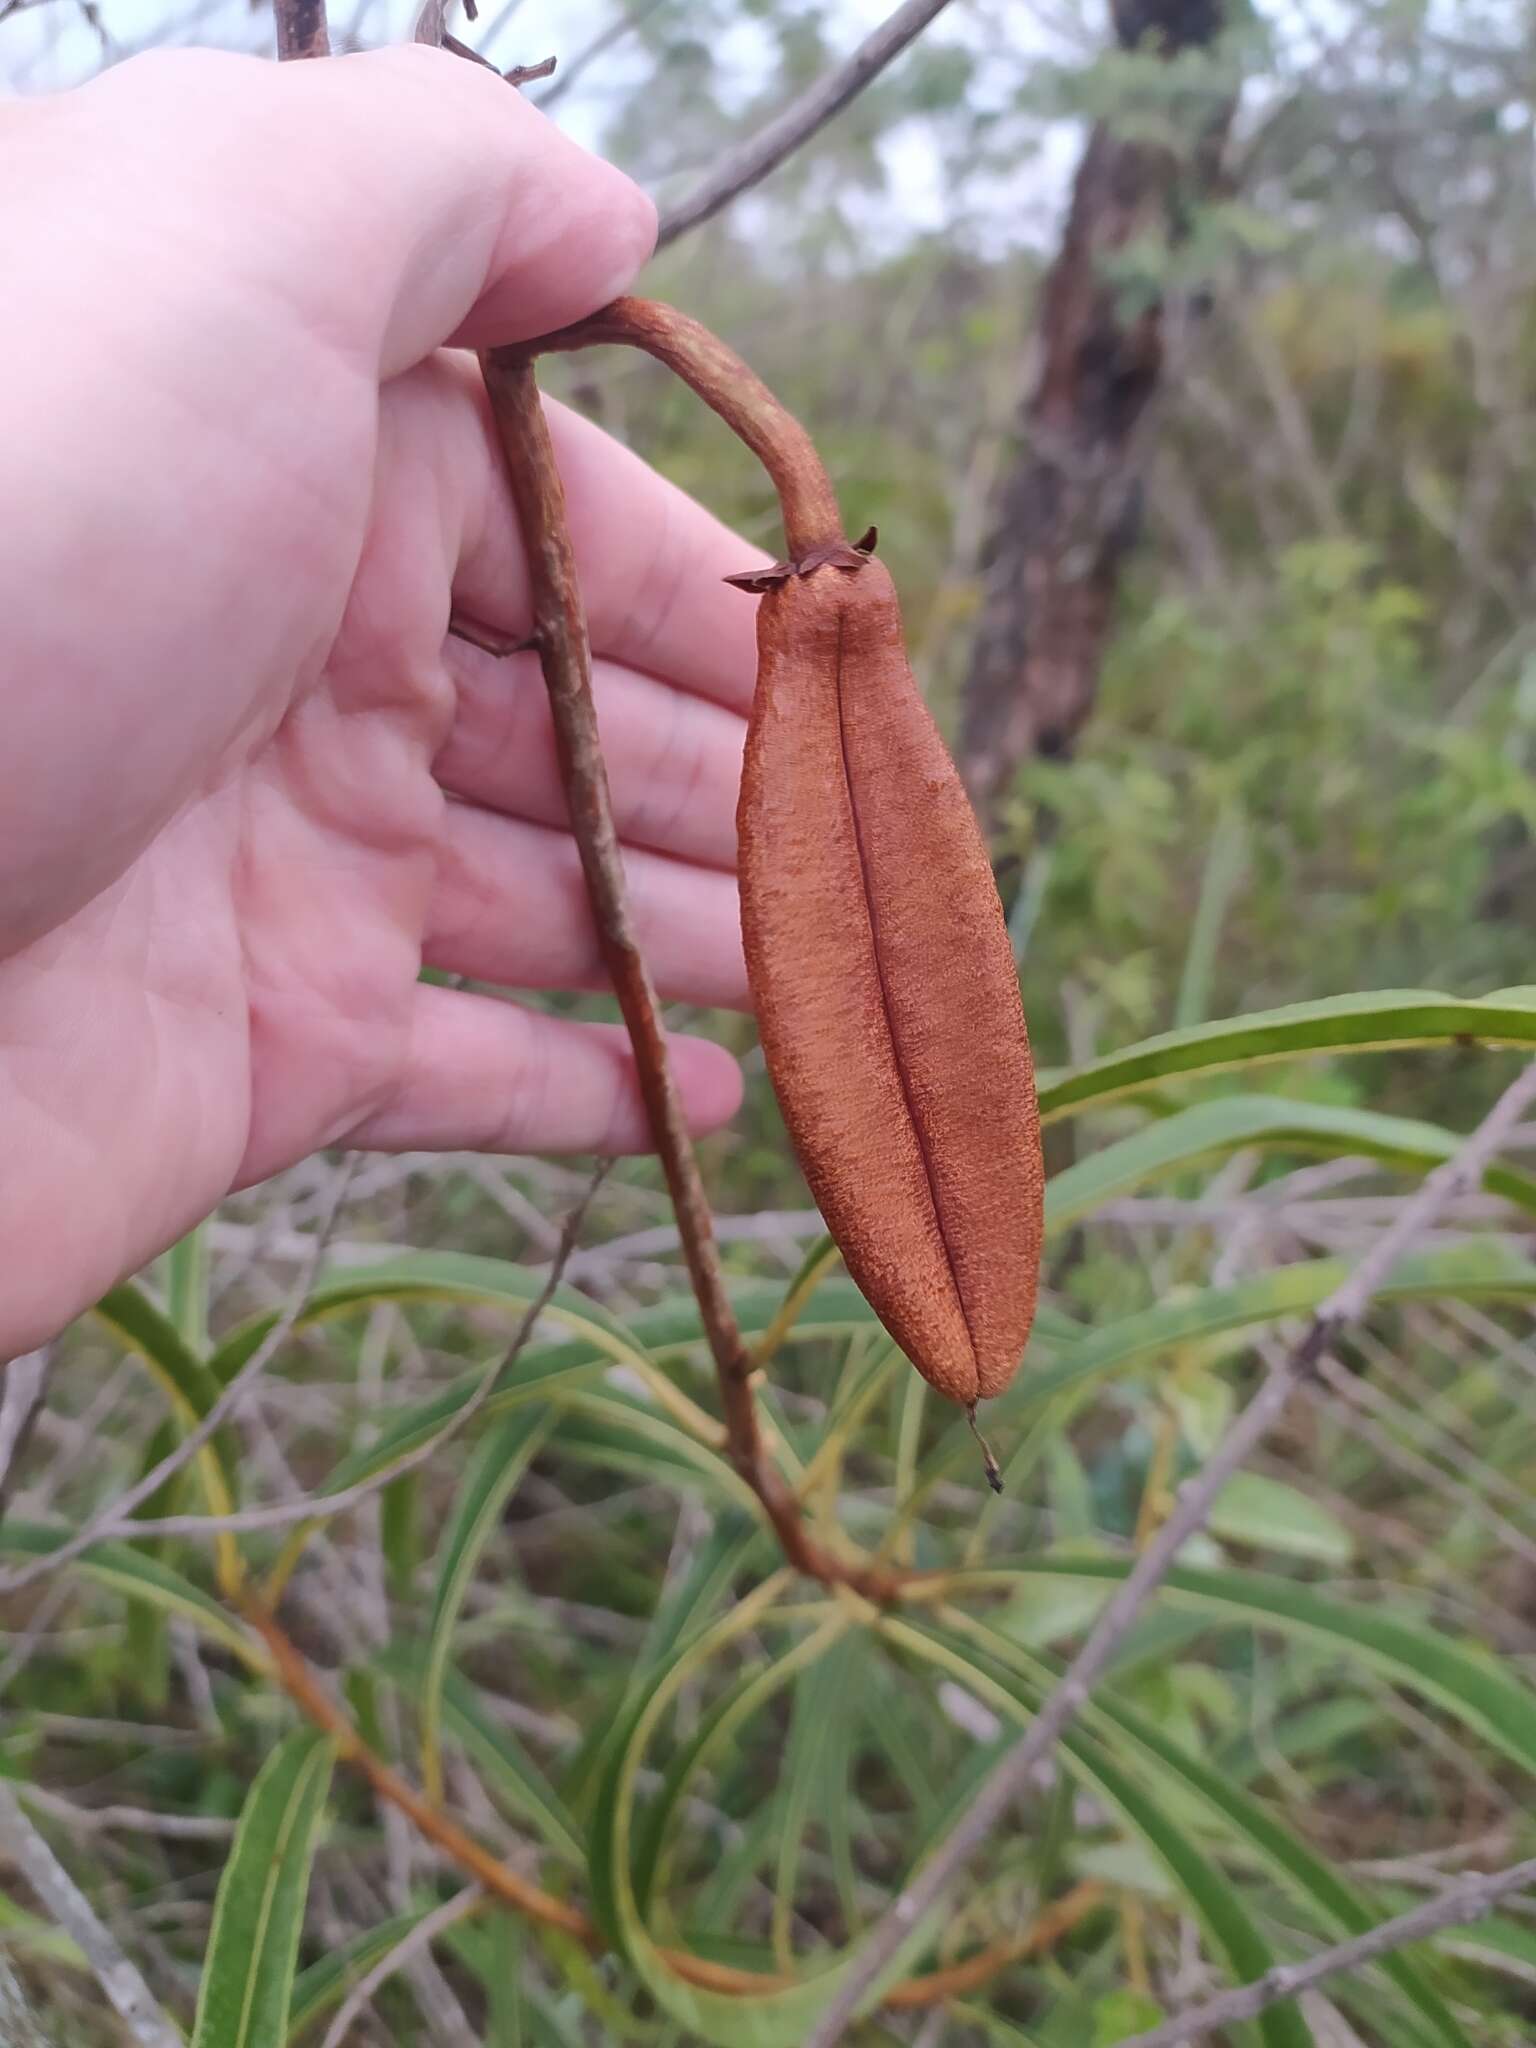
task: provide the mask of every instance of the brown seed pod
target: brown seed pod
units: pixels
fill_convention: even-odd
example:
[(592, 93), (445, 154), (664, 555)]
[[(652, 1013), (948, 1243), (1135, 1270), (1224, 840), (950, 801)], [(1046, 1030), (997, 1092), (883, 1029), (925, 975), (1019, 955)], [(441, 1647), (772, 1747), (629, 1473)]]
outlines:
[(669, 306), (624, 297), (567, 329), (486, 359), (490, 390), (528, 355), (615, 341), (648, 351), (680, 375), (763, 461), (781, 501), (789, 560), (730, 580), (761, 596), (758, 677), (738, 817), (744, 944), (769, 1070), (807, 1179), (850, 1270), (886, 1326), (934, 1387), (967, 1406), (1003, 1390), (1016, 1368), (1032, 1321), (1042, 1229), (1042, 1172), (1032, 1068), (1012, 956), (984, 845), (957, 775), (907, 666), (896, 596), (885, 570), (842, 537), (835, 491), (807, 433), (721, 339)]
[(886, 1327), (934, 1388), (966, 1406), (1001, 1392), (1015, 1373), (1033, 1318), (1042, 1232), (1043, 1175), (1033, 1071), (1012, 953), (985, 846), (960, 780), (908, 666), (896, 593), (885, 567), (843, 547), (768, 573), (758, 618), (759, 670), (737, 817), (744, 945), (768, 1069), (807, 1181), (851, 1274)]

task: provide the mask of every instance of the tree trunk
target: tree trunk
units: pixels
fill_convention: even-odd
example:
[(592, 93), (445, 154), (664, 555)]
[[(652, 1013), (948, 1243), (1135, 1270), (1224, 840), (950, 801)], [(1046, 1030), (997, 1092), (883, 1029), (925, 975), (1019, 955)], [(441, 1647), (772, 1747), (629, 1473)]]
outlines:
[[(1208, 113), (1188, 153), (1118, 135), (1108, 121), (1095, 124), (1077, 172), (1063, 242), (1044, 283), (1032, 356), (1038, 368), (1020, 414), (1020, 451), (999, 477), (982, 558), (983, 604), (963, 693), (961, 761), (970, 791), (984, 817), (993, 816), (1019, 764), (1029, 755), (1065, 756), (1091, 709), (1122, 565), (1138, 524), (1141, 426), (1164, 366), (1165, 308), (1160, 298), (1130, 293), (1109, 274), (1109, 260), (1132, 244), (1174, 244), (1190, 202), (1213, 189), (1234, 102)], [(1168, 56), (1215, 41), (1225, 0), (1117, 0), (1116, 27), (1120, 45)]]

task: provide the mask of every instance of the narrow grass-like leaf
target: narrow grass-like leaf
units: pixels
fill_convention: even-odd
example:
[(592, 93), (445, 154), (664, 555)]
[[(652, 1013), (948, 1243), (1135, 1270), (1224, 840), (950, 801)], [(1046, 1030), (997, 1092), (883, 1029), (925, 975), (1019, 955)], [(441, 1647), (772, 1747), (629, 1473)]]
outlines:
[[(1176, 1566), (1168, 1575), (1160, 1597), (1193, 1604), (1223, 1621), (1326, 1642), (1343, 1657), (1361, 1659), (1403, 1687), (1434, 1701), (1526, 1771), (1536, 1774), (1536, 1692), (1521, 1682), (1506, 1665), (1463, 1649), (1430, 1627), (1364, 1605), (1336, 1601), (1292, 1581), (1255, 1573)], [(1118, 1558), (1049, 1556), (1026, 1560), (1006, 1571), (964, 1574), (966, 1586), (1000, 1585), (1039, 1576), (1117, 1583), (1131, 1567)]]
[[(1045, 1402), (1180, 1346), (1314, 1311), (1343, 1280), (1348, 1269), (1342, 1260), (1324, 1259), (1284, 1266), (1232, 1287), (1201, 1290), (1173, 1299), (1053, 1347), (1056, 1356), (1019, 1377), (994, 1406), (1000, 1416)], [(1536, 1299), (1536, 1266), (1484, 1246), (1404, 1262), (1374, 1297), (1380, 1303), (1458, 1299), (1473, 1302)]]
[[(493, 1718), (482, 1705), (479, 1692), (463, 1674), (449, 1667), (444, 1674), (441, 1697), (442, 1733), (460, 1745), (482, 1774), (488, 1792), (518, 1823), (531, 1827), (548, 1850), (573, 1868), (584, 1868), (586, 1856), (576, 1821), (549, 1780), (509, 1728)], [(370, 1667), (413, 1700), (419, 1691), (423, 1666), (421, 1657), (393, 1643), (378, 1653)]]
[(326, 2013), (336, 2007), (359, 1980), (400, 1942), (434, 1909), (429, 1905), (390, 1917), (364, 1930), (338, 1948), (329, 1951), (295, 1977), (290, 1998), (286, 2039), (290, 2048)]
[[(159, 1558), (123, 1544), (105, 1542), (93, 1546), (71, 1562), (69, 1569), (133, 1601), (145, 1602), (162, 1612), (189, 1620), (211, 1640), (218, 1641), (248, 1662), (257, 1654), (251, 1638), (218, 1602)], [(0, 1553), (42, 1558), (60, 1547), (74, 1531), (19, 1522), (8, 1518), (0, 1526)]]
[[(744, 1997), (711, 1991), (678, 1978), (651, 1936), (635, 1885), (638, 1783), (649, 1741), (683, 1686), (747, 1630), (759, 1624), (775, 1590), (770, 1582), (697, 1637), (658, 1674), (620, 1730), (597, 1805), (593, 1839), (592, 1878), (594, 1906), (629, 1962), (665, 2010), (685, 2028), (722, 2048), (796, 2048), (858, 1950), (852, 1950), (788, 1986)], [(916, 1928), (880, 1980), (881, 1987), (906, 1967), (912, 1954), (931, 1937), (927, 1921)], [(777, 1664), (753, 1675), (770, 1693), (782, 1679)], [(731, 1696), (732, 1720), (748, 1711), (740, 1687)]]
[[(1192, 1165), (1198, 1160), (1252, 1146), (1334, 1156), (1361, 1156), (1419, 1175), (1450, 1158), (1464, 1142), (1460, 1136), (1428, 1122), (1333, 1106), (1244, 1094), (1218, 1098), (1154, 1122), (1129, 1137), (1106, 1146), (1056, 1175), (1048, 1185), (1045, 1210), (1047, 1231), (1059, 1231), (1090, 1216), (1100, 1205), (1148, 1180)], [(1528, 1211), (1536, 1211), (1536, 1179), (1496, 1162), (1485, 1171), (1482, 1185)]]
[(1175, 1006), (1175, 1024), (1182, 1029), (1202, 1025), (1208, 1017), (1221, 933), (1232, 900), (1243, 878), (1247, 862), (1247, 829), (1242, 809), (1234, 798), (1223, 804), (1210, 839)]
[[(174, 1322), (134, 1283), (126, 1282), (113, 1289), (96, 1304), (92, 1312), (132, 1352), (139, 1356), (164, 1392), (179, 1430), (183, 1433), (203, 1418), (218, 1397), (222, 1385), (206, 1360), (189, 1345)], [(229, 1440), (217, 1437), (198, 1453), (195, 1461), (210, 1513), (230, 1513), (236, 1501)]]
[[(1097, 1689), (1084, 1718), (1098, 1731), (1137, 1752), (1195, 1796), (1296, 1895), (1316, 1910), (1325, 1933), (1332, 1938), (1361, 1934), (1397, 1908), (1384, 1900), (1376, 1913), (1357, 1880), (1345, 1880), (1225, 1772), (1191, 1754), (1106, 1686)], [(1473, 2048), (1471, 2043), (1416, 1961), (1404, 1954), (1392, 1954), (1380, 1965), (1416, 2011), (1415, 2038), (1438, 2042), (1442, 2048)], [(951, 1617), (951, 1627), (976, 1640), (996, 1663), (1020, 1673), (1036, 1701), (1059, 1680), (1062, 1666), (1025, 1648), (980, 1617)]]
[(170, 1318), (191, 1349), (199, 1355), (206, 1351), (208, 1342), (209, 1251), (206, 1224), (198, 1224), (166, 1253), (165, 1281), (166, 1305)]
[[(1155, 1801), (1109, 1757), (1101, 1743), (1079, 1725), (1062, 1736), (1061, 1749), (1076, 1771), (1117, 1811), (1163, 1864), (1189, 1906), (1228, 1961), (1238, 1982), (1260, 1976), (1277, 1960), (1237, 1892), (1165, 1806)], [(985, 1702), (1018, 1722), (1032, 1718), (1037, 1702), (1031, 1689), (1019, 1687), (1016, 1677), (943, 1630), (886, 1619), (882, 1632), (953, 1676)], [(1311, 2030), (1293, 2006), (1274, 2006), (1260, 2018), (1257, 2029), (1266, 2048), (1314, 2048)]]
[(1179, 1030), (1145, 1040), (1072, 1071), (1050, 1076), (1039, 1089), (1043, 1122), (1119, 1097), (1171, 1076), (1204, 1073), (1316, 1053), (1383, 1051), (1415, 1046), (1478, 1043), (1490, 1046), (1536, 1047), (1536, 987), (1501, 990), (1480, 999), (1464, 1000), (1431, 991), (1385, 991), (1337, 996)]
[(335, 1752), (333, 1742), (313, 1730), (299, 1729), (284, 1739), (260, 1771), (246, 1800), (232, 1848), (219, 1885), (198, 2003), (192, 2048), (282, 2048), (288, 2032), (290, 1998), (317, 1834), (330, 1784)]
[(501, 1418), (480, 1440), (460, 1488), (438, 1554), (433, 1605), (429, 1619), (421, 1690), (417, 1701), (424, 1773), (429, 1798), (441, 1798), (441, 1714), (443, 1681), (462, 1604), (485, 1545), (497, 1525), (506, 1502), (553, 1427), (552, 1412), (528, 1408)]
[[(520, 1312), (541, 1293), (545, 1281), (538, 1271), (503, 1260), (453, 1252), (419, 1251), (366, 1265), (323, 1272), (317, 1279), (296, 1321), (296, 1328), (353, 1309), (370, 1308), (382, 1302), (414, 1302), (501, 1307)], [(624, 1325), (579, 1291), (562, 1285), (553, 1292), (545, 1313), (614, 1358), (633, 1359), (638, 1347)], [(266, 1311), (249, 1319), (228, 1334), (209, 1360), (210, 1371), (224, 1384), (257, 1348), (277, 1318)]]

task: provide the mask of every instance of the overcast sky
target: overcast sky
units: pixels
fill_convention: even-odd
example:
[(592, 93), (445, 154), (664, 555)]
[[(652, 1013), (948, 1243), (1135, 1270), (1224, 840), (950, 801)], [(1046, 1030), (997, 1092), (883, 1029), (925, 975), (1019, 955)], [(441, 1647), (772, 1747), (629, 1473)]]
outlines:
[[(98, 0), (99, 35), (80, 0), (35, 0), (0, 23), (0, 95), (61, 90), (89, 78), (107, 60), (161, 44), (198, 43), (268, 55), (272, 46), (271, 6), (242, 0)], [(621, 0), (482, 0), (478, 27), (460, 24), (467, 38), (506, 66), (555, 54), (569, 65), (619, 13)], [(888, 141), (885, 154), (891, 189), (871, 207), (870, 238), (876, 243), (944, 225), (952, 210), (937, 152), (922, 123), (910, 122)], [(574, 89), (561, 97), (555, 119), (586, 145), (596, 147), (613, 108), (644, 78), (644, 54), (621, 43), (585, 69)], [(1046, 136), (1045, 152), (1023, 192), (1000, 193), (997, 228), (1001, 239), (1049, 236), (1076, 147), (1075, 133), (1067, 127)], [(371, 44), (408, 37), (420, 0), (329, 0), (333, 39), (338, 45), (350, 35)], [(762, 77), (767, 51), (746, 14), (717, 53), (723, 98), (745, 101)], [(893, 0), (825, 0), (825, 33), (839, 53), (851, 48), (888, 12)], [(1009, 57), (1030, 53), (1061, 57), (1068, 47), (1060, 34), (1046, 27), (1036, 7), (1021, 0), (1007, 8)], [(959, 0), (926, 32), (930, 40), (957, 39), (984, 46), (985, 29), (964, 0)]]

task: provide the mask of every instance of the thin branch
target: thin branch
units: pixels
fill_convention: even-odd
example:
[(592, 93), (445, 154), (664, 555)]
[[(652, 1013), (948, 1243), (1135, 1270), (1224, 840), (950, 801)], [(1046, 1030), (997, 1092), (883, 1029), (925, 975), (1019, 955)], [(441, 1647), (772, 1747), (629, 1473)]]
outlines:
[[(591, 687), (591, 656), (562, 488), (529, 350), (502, 348), (481, 358), (529, 565), (539, 655), (550, 700), (567, 803), (608, 972), (628, 1028), (651, 1133), (666, 1176), (691, 1280), (717, 1369), (729, 1454), (737, 1471), (757, 1495), (789, 1561), (826, 1584), (847, 1584), (877, 1601), (894, 1598), (905, 1582), (902, 1575), (868, 1562), (843, 1563), (812, 1542), (794, 1495), (763, 1444), (752, 1386), (754, 1363), (730, 1304), (708, 1202), (668, 1057), (657, 995), (638, 943), (620, 856)], [(552, 338), (555, 346), (572, 346), (572, 339), (637, 339), (675, 366), (679, 348), (697, 341), (693, 322), (676, 322), (663, 349), (656, 325), (666, 310), (621, 300), (580, 328)], [(792, 463), (780, 465), (797, 510), (788, 542), (794, 554), (804, 533), (824, 540), (826, 519), (837, 527), (836, 505), (813, 451), (810, 481)], [(756, 423), (765, 404), (782, 411), (754, 378), (746, 387)], [(710, 336), (698, 347), (723, 350)]]
[(1309, 1378), (1342, 1329), (1359, 1319), (1392, 1269), (1455, 1194), (1477, 1179), (1536, 1098), (1535, 1060), (1515, 1078), (1457, 1153), (1428, 1176), (1381, 1238), (1318, 1310), (1298, 1345), (1274, 1366), (1200, 1473), (1185, 1484), (1170, 1515), (1106, 1605), (1073, 1661), (1024, 1734), (983, 1784), (961, 1821), (868, 1937), (861, 1954), (804, 2040), (803, 2048), (834, 2048), (900, 1947), (935, 1908), (1032, 1781), (1084, 1704), (1190, 1536), (1203, 1526), (1218, 1496), (1274, 1426), (1296, 1386)]
[(53, 1815), (75, 1833), (118, 1832), (147, 1835), (172, 1840), (229, 1840), (236, 1832), (237, 1822), (213, 1816), (165, 1813), (119, 1804), (96, 1807), (86, 1806), (36, 1785), (20, 1780), (19, 1791), (23, 1801)]
[[(788, 555), (797, 562), (822, 545), (843, 541), (841, 516), (833, 486), (811, 436), (779, 399), (715, 333), (670, 306), (639, 298), (621, 296), (585, 319), (526, 344), (494, 350), (482, 360), (494, 407), (499, 385), (508, 384), (507, 403), (516, 408), (509, 381), (537, 355), (614, 343), (639, 349), (663, 363), (715, 412), (761, 461), (779, 498)], [(542, 482), (538, 502), (529, 509), (544, 522), (524, 529), (525, 545), (532, 549), (557, 511), (563, 522), (563, 493), (557, 501)], [(514, 487), (522, 470), (531, 474), (536, 453), (528, 443), (510, 441), (502, 431)], [(571, 619), (586, 634), (572, 560), (569, 574), (577, 608)], [(552, 608), (565, 589), (552, 585), (548, 594)], [(558, 474), (551, 470), (551, 481), (558, 492)]]
[(274, 0), (277, 49), (280, 61), (325, 57), (331, 53), (324, 0)]
[(662, 214), (657, 245), (662, 248), (722, 210), (742, 192), (759, 183), (845, 107), (918, 36), (942, 10), (949, 0), (906, 0), (839, 65), (835, 67), (747, 141), (725, 155), (685, 198)]
[(223, 1515), (176, 1515), (97, 1525), (99, 1539), (129, 1533), (135, 1536), (201, 1536), (262, 1531), (328, 1519), (355, 1506), (435, 1456), (481, 1412), (503, 1375), (518, 1359), (560, 1283), (591, 1202), (612, 1164), (602, 1159), (565, 1224), (557, 1250), (536, 1295), (530, 1300), (508, 1345), (487, 1365), (468, 1400), (440, 1431), (367, 1478), (337, 1492), (234, 1511)]
[(625, 9), (574, 56), (561, 64), (557, 81), (537, 102), (539, 109), (546, 112), (571, 90), (589, 68), (618, 43), (637, 30), (662, 5), (662, 0), (636, 0), (636, 4)]
[[(339, 1758), (365, 1776), (377, 1798), (404, 1814), (421, 1834), (499, 1903), (575, 1939), (594, 1956), (608, 1948), (603, 1931), (577, 1904), (546, 1892), (509, 1867), (399, 1773), (365, 1741), (269, 1611), (250, 1602), (245, 1617), (267, 1647), (277, 1679), (307, 1718), (336, 1742)], [(1098, 1900), (1094, 1886), (1080, 1886), (1047, 1909), (1016, 1940), (952, 1968), (912, 1979), (890, 1991), (892, 2006), (919, 2007), (953, 1995), (957, 1980), (972, 1989), (981, 1978), (1027, 1954), (1038, 1953), (1061, 1941)], [(700, 1987), (745, 1999), (791, 1988), (794, 1978), (745, 1970), (679, 1949), (661, 1948), (656, 1952), (673, 1975)]]
[(369, 2006), (375, 1992), (397, 1971), (430, 1948), (439, 1935), (480, 1908), (486, 1895), (478, 1884), (472, 1884), (431, 1911), (377, 1961), (348, 1995), (324, 2036), (321, 2048), (341, 2048), (354, 2024)]
[[(7, 2048), (50, 2048), (20, 1982), (11, 1969), (4, 1952), (0, 1950), (0, 2041), (5, 2043)], [(6, 17), (4, 11), (0, 10), (0, 21)]]
[(307, 1301), (345, 1199), (356, 1155), (348, 1154), (337, 1172), (326, 1210), (315, 1231), (310, 1254), (295, 1281), (284, 1309), (255, 1351), (194, 1428), (128, 1490), (60, 1546), (27, 1564), (0, 1575), (0, 1596), (18, 1590), (77, 1558), (127, 1517), (201, 1451), (232, 1416), (290, 1334)]
[(183, 2038), (158, 2005), (143, 1977), (101, 1921), (28, 1816), (23, 1812), (9, 1786), (0, 1783), (0, 1853), (18, 1869), (55, 1923), (76, 1943), (106, 1998), (140, 2048), (184, 2048)]
[(1334, 1975), (1346, 1972), (1431, 1934), (1479, 1920), (1503, 1897), (1536, 1884), (1536, 1857), (1502, 1871), (1481, 1874), (1451, 1886), (1432, 1899), (1348, 1941), (1322, 1951), (1305, 1962), (1276, 1966), (1248, 1985), (1237, 1988), (1122, 2042), (1119, 2048), (1181, 2048), (1219, 2028), (1236, 2025)]
[(7, 1501), (19, 1478), (21, 1456), (30, 1437), (40, 1409), (49, 1353), (47, 1347), (12, 1359), (0, 1373), (0, 1521), (4, 1518)]
[[(1536, 1564), (1536, 1539), (1497, 1510), (1478, 1489), (1463, 1482), (1413, 1444), (1401, 1443), (1388, 1424), (1423, 1441), (1424, 1427), (1412, 1411), (1384, 1396), (1378, 1388), (1333, 1360), (1323, 1358), (1318, 1365), (1319, 1382), (1338, 1405), (1333, 1414), (1376, 1451), (1383, 1461), (1448, 1499), (1527, 1564)], [(1482, 1468), (1485, 1481), (1494, 1482), (1499, 1477), (1485, 1461)]]

